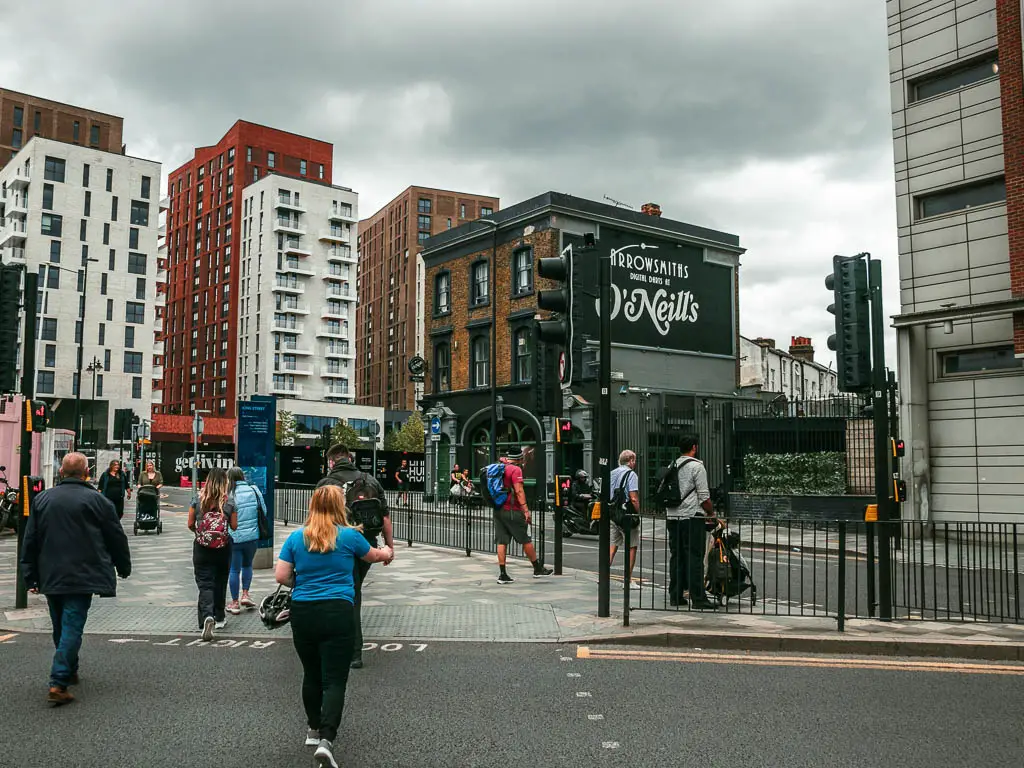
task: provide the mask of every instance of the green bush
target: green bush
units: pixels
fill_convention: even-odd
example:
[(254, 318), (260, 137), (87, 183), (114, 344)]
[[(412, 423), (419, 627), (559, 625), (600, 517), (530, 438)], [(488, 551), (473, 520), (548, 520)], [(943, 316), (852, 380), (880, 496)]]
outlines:
[(745, 492), (750, 493), (780, 495), (844, 495), (847, 491), (845, 461), (845, 454), (841, 452), (819, 452), (821, 453), (749, 454), (744, 457)]

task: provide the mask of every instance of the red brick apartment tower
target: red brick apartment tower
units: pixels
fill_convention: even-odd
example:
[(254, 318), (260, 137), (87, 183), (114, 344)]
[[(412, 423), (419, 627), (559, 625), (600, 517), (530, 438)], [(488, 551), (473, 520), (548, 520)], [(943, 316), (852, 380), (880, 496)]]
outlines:
[[(1013, 298), (1024, 299), (1024, 75), (1022, 65), (1022, 0), (996, 0), (997, 19), (1005, 176), (1011, 286)], [(1017, 357), (1024, 356), (1024, 311), (1014, 315), (1014, 344)]]
[(165, 359), (161, 415), (188, 415), (193, 407), (210, 411), (215, 416), (235, 417), (237, 381), (237, 308), (242, 219), (241, 188), (271, 172), (291, 177), (332, 183), (332, 144), (244, 121), (237, 121), (215, 146), (196, 148), (194, 158), (169, 174), (166, 248), (169, 272), (167, 312), (164, 325)]

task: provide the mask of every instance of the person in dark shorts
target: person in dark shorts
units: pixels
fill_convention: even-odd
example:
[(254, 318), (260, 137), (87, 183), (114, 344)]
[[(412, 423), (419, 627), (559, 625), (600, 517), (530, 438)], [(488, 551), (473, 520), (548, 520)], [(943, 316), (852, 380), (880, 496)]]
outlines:
[(521, 464), (524, 458), (522, 449), (511, 453), (505, 458), (504, 487), (509, 490), (509, 495), (502, 507), (494, 510), (494, 524), (499, 570), (498, 584), (511, 584), (515, 580), (508, 575), (506, 568), (507, 546), (514, 540), (522, 546), (524, 552), (533, 566), (535, 578), (552, 575), (552, 570), (545, 567), (538, 558), (528, 530), (531, 518), (525, 494)]
[(399, 493), (399, 503), (405, 504), (408, 503), (409, 475), (408, 461), (404, 459), (401, 462), (400, 468), (396, 471), (395, 476)]

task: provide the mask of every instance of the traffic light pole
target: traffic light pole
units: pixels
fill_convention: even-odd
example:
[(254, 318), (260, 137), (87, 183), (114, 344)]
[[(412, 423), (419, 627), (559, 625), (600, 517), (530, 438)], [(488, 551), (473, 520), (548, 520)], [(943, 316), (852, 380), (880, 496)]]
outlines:
[(879, 618), (884, 621), (892, 620), (891, 540), (892, 510), (890, 495), (892, 480), (890, 455), (888, 408), (888, 383), (884, 349), (885, 322), (882, 298), (882, 284), (881, 261), (868, 258), (869, 290), (871, 310), (872, 370), (875, 481), (876, 501), (879, 512), (878, 558), (879, 578), (878, 590), (879, 602)]
[[(22, 423), (20, 454), (20, 478), (30, 477), (32, 473), (32, 453), (33, 433), (29, 428), (27, 417), (30, 402), (34, 395), (35, 369), (35, 336), (38, 289), (38, 275), (27, 270), (24, 279), (23, 301), (24, 313), (22, 351), (23, 349), (21, 392), (24, 399), (22, 407)], [(23, 513), (18, 516), (17, 537), (17, 566), (15, 606), (17, 610), (27, 608), (27, 588), (20, 565), (23, 541), (28, 520)], [(25, 482), (19, 478), (19, 488), (25, 489)]]
[[(604, 254), (599, 253), (600, 343), (598, 437), (599, 470), (601, 479), (599, 532), (599, 594), (598, 617), (610, 617), (610, 480), (612, 448), (611, 411), (611, 253)], [(624, 554), (628, 561), (629, 553), (627, 548)]]

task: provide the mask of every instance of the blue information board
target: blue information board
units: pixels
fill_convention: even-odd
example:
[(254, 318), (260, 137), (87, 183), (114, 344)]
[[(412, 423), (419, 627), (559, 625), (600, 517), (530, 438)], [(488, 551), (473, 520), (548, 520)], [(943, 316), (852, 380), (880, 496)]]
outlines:
[(253, 396), (251, 400), (238, 402), (237, 437), (237, 464), (244, 472), (247, 480), (259, 488), (265, 500), (271, 531), (270, 537), (259, 541), (259, 548), (273, 548), (275, 442), (276, 426), (276, 397)]

